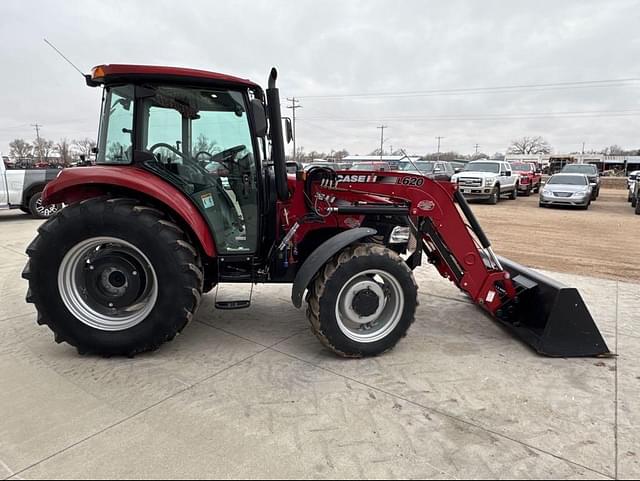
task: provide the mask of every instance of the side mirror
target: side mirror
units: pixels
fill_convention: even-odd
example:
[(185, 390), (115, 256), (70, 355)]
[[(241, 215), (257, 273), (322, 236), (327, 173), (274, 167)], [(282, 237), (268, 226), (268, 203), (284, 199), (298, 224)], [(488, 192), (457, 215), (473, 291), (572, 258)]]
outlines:
[(462, 172), (462, 168), (458, 167), (456, 169), (455, 167), (454, 173), (457, 173), (455, 174)]
[(257, 137), (265, 137), (267, 133), (267, 119), (265, 110), (263, 105), (261, 101), (257, 99), (252, 99), (250, 104), (251, 106), (251, 111), (255, 128), (255, 132)]
[(292, 122), (290, 118), (286, 117), (285, 118), (285, 132), (287, 144), (292, 142), (294, 136), (293, 133)]
[(507, 171), (503, 174), (507, 177), (511, 177), (512, 176), (512, 172), (511, 171)]

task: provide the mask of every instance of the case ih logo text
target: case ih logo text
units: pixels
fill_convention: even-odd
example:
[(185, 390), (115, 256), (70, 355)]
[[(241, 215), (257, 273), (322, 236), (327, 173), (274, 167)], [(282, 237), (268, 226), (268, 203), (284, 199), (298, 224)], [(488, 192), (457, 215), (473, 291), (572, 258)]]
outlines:
[(377, 176), (375, 175), (353, 175), (343, 174), (337, 176), (339, 182), (365, 183), (376, 182)]

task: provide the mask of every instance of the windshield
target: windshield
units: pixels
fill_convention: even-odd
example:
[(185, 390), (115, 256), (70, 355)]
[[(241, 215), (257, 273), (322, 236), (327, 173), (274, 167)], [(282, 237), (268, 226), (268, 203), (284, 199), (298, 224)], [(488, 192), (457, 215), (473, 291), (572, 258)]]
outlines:
[(134, 87), (130, 85), (125, 85), (107, 89), (103, 105), (100, 127), (97, 161), (98, 164), (127, 164), (132, 162), (133, 126), (133, 113)]
[(523, 172), (530, 172), (533, 170), (529, 164), (511, 164), (514, 171)]
[(423, 173), (431, 173), (434, 171), (435, 163), (433, 162), (418, 161), (413, 163), (409, 162), (402, 163), (400, 166), (400, 170), (405, 171), (410, 171), (415, 172), (417, 171)]
[(596, 174), (597, 170), (595, 166), (582, 164), (582, 165), (577, 164), (573, 165), (568, 165), (563, 168), (562, 173), (579, 173), (591, 175)]
[(491, 162), (471, 162), (465, 167), (464, 171), (469, 172), (478, 172), (499, 173), (500, 171), (500, 164)]
[(582, 175), (560, 175), (556, 176), (552, 176), (547, 183), (550, 184), (575, 185), (587, 185), (588, 183), (587, 178)]

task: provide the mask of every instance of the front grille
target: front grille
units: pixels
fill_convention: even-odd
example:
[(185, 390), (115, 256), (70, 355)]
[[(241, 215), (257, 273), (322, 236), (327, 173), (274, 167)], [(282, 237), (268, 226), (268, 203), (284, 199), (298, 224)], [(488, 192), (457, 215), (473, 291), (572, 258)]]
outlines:
[(572, 193), (570, 192), (554, 192), (554, 196), (559, 197), (567, 198), (572, 196)]
[(464, 178), (459, 178), (458, 181), (459, 185), (463, 187), (481, 187), (482, 185), (482, 179), (480, 178), (470, 178), (462, 177)]

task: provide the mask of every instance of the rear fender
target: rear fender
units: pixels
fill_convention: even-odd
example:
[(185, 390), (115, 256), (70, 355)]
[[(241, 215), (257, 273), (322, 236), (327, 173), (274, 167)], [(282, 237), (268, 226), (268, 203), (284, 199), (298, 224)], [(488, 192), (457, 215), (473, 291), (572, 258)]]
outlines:
[(66, 203), (70, 204), (89, 198), (100, 196), (115, 188), (132, 192), (132, 194), (140, 194), (164, 205), (189, 228), (205, 254), (210, 257), (216, 257), (215, 243), (208, 225), (206, 221), (198, 209), (184, 194), (172, 185), (155, 175), (138, 167), (128, 166), (97, 166), (64, 169), (56, 179), (46, 185), (43, 194), (43, 203), (48, 204)]

